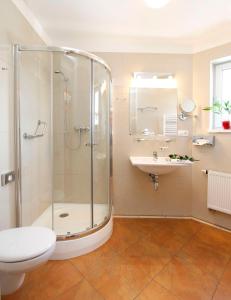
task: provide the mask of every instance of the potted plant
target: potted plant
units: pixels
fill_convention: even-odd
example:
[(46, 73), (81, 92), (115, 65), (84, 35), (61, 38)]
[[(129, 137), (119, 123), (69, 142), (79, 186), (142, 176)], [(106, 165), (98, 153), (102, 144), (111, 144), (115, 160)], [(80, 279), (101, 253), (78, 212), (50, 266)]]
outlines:
[(221, 115), (222, 121), (222, 125), (223, 129), (229, 129), (231, 128), (230, 123), (231, 105), (230, 101), (226, 101), (223, 103), (221, 103), (217, 101), (211, 106), (210, 106), (203, 108), (203, 110), (208, 111), (212, 111), (216, 114)]
[(227, 102), (224, 102), (223, 107), (224, 112), (225, 110), (225, 114), (223, 116), (222, 125), (224, 129), (230, 129), (231, 127), (230, 121), (231, 107), (231, 103), (229, 101), (225, 101)]

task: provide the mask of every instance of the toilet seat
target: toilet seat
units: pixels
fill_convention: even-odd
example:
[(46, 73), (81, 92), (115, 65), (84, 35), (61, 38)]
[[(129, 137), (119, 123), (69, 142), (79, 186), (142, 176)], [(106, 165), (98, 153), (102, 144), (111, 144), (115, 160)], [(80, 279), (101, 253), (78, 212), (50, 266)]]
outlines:
[(15, 228), (4, 230), (0, 232), (0, 262), (5, 263), (14, 263), (21, 262), (33, 259), (43, 254), (53, 247), (56, 241), (56, 235), (51, 229), (43, 227), (18, 227), (20, 228)]

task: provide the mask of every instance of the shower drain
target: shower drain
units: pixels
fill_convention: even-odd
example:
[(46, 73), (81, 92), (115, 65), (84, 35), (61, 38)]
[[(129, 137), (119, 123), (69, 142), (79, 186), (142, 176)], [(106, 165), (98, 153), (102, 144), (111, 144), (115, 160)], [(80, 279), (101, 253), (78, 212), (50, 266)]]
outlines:
[(58, 216), (61, 218), (64, 218), (69, 216), (69, 214), (67, 213), (62, 213)]

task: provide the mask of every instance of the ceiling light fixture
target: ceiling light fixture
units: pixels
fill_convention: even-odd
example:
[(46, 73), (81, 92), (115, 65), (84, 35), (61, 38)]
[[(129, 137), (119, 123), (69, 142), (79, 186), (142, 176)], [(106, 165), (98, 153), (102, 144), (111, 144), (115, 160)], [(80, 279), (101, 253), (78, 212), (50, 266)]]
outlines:
[(144, 0), (147, 5), (148, 6), (152, 8), (156, 9), (166, 6), (169, 2), (171, 0)]

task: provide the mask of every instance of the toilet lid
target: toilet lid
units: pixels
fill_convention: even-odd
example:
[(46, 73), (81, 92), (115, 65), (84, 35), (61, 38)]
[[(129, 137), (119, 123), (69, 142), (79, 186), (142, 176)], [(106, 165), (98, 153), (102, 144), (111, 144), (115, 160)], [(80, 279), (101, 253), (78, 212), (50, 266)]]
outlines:
[(9, 229), (0, 231), (0, 262), (18, 262), (28, 260), (40, 255), (44, 253), (52, 247), (56, 241), (56, 236), (54, 232), (50, 229), (43, 227), (34, 227), (22, 227)]

